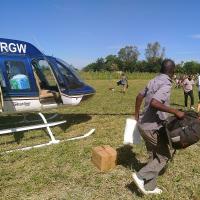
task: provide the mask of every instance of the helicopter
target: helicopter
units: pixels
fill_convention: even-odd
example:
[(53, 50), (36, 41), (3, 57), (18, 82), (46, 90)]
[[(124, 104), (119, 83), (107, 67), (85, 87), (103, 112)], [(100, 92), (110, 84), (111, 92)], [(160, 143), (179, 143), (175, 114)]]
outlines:
[[(46, 55), (33, 45), (30, 43), (24, 41), (0, 38), (0, 114), (4, 114), (23, 113), (37, 112), (43, 121), (43, 123), (29, 126), (18, 127), (0, 130), (0, 135), (29, 130), (42, 128), (46, 128), (51, 140), (47, 143), (30, 147), (21, 148), (20, 150), (26, 150), (35, 147), (45, 146), (52, 144), (59, 143), (60, 141), (55, 139), (50, 127), (58, 125), (66, 122), (65, 120), (61, 121), (48, 123), (46, 118), (42, 113), (43, 110), (55, 109), (61, 106), (73, 106), (77, 105), (82, 101), (87, 99), (95, 94), (95, 89), (85, 83), (79, 76), (75, 69), (70, 65), (61, 59)], [(70, 140), (83, 138), (90, 135), (94, 132), (94, 128), (91, 131), (83, 136), (67, 139)]]

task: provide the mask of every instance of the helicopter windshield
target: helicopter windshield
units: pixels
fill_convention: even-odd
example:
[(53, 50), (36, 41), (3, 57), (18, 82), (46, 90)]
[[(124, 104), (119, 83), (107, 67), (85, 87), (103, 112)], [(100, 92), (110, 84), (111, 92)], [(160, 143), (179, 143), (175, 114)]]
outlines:
[(59, 70), (59, 71), (62, 75), (68, 88), (70, 89), (74, 89), (82, 87), (84, 84), (83, 80), (82, 80), (73, 67), (68, 64), (60, 59), (56, 59), (57, 61), (57, 66)]
[(77, 72), (77, 71), (73, 66), (62, 60), (58, 58), (56, 58), (58, 62), (59, 62), (63, 65), (70, 69), (70, 70), (73, 74), (80, 82), (84, 83), (84, 82), (80, 76)]

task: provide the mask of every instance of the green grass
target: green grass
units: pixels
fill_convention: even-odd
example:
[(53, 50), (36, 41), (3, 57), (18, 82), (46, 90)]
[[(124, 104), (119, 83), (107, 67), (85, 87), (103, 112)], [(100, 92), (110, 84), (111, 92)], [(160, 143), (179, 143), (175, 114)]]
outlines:
[[(120, 73), (118, 72), (110, 72), (106, 71), (98, 72), (87, 72), (81, 71), (80, 74), (81, 77), (86, 80), (106, 80), (119, 79), (120, 77)], [(133, 73), (127, 72), (125, 73), (129, 81), (130, 80), (148, 80), (154, 77), (156, 73), (140, 72), (135, 72)]]
[[(121, 88), (116, 86), (116, 80), (89, 80), (88, 83), (96, 88), (96, 95), (89, 100), (76, 107), (64, 107), (50, 112), (57, 112), (61, 115), (57, 119), (67, 119), (67, 124), (60, 127), (53, 128), (56, 138), (61, 139), (68, 138), (86, 132), (91, 128), (96, 128), (95, 134), (83, 140), (67, 142), (38, 149), (1, 155), (0, 158), (0, 199), (13, 199), (18, 200), (37, 199), (55, 199), (90, 200), (94, 199), (103, 200), (111, 199), (116, 200), (151, 199), (184, 200), (191, 199), (196, 200), (200, 199), (200, 145), (196, 144), (184, 150), (178, 151), (173, 161), (169, 163), (168, 168), (164, 174), (158, 178), (158, 184), (164, 191), (162, 195), (149, 197), (140, 195), (132, 180), (131, 175), (132, 172), (139, 169), (145, 163), (147, 158), (144, 143), (129, 148), (122, 145), (123, 139), (123, 134), (126, 118), (133, 114), (136, 94), (142, 89), (148, 80), (130, 80), (128, 89), (126, 94), (121, 93)], [(108, 172), (104, 173), (99, 172), (91, 162), (91, 150), (94, 146), (109, 144), (119, 152), (119, 163), (116, 168)], [(44, 130), (38, 130), (36, 131), (31, 131), (20, 134), (3, 136), (0, 143), (1, 152), (18, 147), (47, 142), (48, 138)], [(183, 93), (181, 89), (173, 89), (171, 103), (178, 108), (183, 108)], [(18, 123), (20, 117), (16, 116), (10, 116), (8, 117), (1, 117), (1, 123), (8, 123), (14, 126), (14, 122)], [(197, 88), (195, 88), (195, 101), (197, 104)], [(114, 91), (109, 90), (110, 87), (115, 87)]]

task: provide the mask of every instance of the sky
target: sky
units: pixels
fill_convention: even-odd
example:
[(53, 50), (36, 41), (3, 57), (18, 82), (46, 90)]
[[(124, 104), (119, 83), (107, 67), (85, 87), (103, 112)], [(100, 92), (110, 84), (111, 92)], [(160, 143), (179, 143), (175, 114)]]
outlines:
[(126, 46), (137, 46), (140, 53), (140, 60), (144, 59), (144, 54), (147, 44), (157, 41), (166, 49), (165, 57), (173, 59), (177, 62), (193, 60), (200, 62), (200, 5), (200, 1), (196, 0), (105, 0), (0, 0), (0, 38), (16, 39), (26, 41), (31, 43), (48, 55), (52, 55), (60, 58), (80, 69), (102, 57), (112, 54), (116, 56), (120, 49)]

